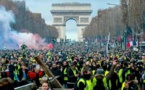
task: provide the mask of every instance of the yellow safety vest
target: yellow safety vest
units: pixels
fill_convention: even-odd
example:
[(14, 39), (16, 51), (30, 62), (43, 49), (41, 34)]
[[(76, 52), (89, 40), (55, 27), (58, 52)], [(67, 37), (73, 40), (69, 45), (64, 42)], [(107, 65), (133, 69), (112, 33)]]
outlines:
[[(145, 74), (143, 74), (143, 79), (142, 77), (143, 81), (143, 84), (145, 84)], [(145, 73), (145, 72), (144, 71), (144, 73)]]
[(116, 57), (119, 58), (119, 54), (116, 54)]
[(74, 75), (76, 75), (77, 71), (76, 69), (72, 69)]
[(120, 69), (118, 74), (120, 83), (123, 83), (123, 80), (122, 75), (123, 69)]
[[(117, 78), (116, 83), (117, 87), (119, 83), (117, 83), (120, 82), (120, 80), (118, 81), (119, 80)], [(114, 71), (118, 76), (119, 76), (117, 72), (118, 71)]]
[(15, 69), (14, 74), (19, 75), (19, 71), (17, 69), (16, 71)]
[(2, 68), (2, 72), (4, 72), (4, 68)]
[(145, 84), (145, 80), (143, 80), (144, 85)]
[[(17, 69), (16, 71), (15, 69), (14, 74), (18, 76), (19, 75), (19, 71)], [(15, 80), (16, 80), (15, 76), (14, 79)]]
[(97, 82), (97, 80), (94, 76), (92, 83), (93, 83), (93, 87), (95, 87)]
[(18, 70), (22, 69), (21, 68), (20, 64), (19, 66), (18, 64)]
[(112, 54), (110, 57), (113, 58)]
[(86, 88), (83, 90), (93, 90), (93, 87), (91, 79), (90, 80), (86, 80)]
[(108, 76), (106, 75), (110, 72), (106, 70), (105, 72), (105, 76)]
[(85, 85), (86, 84), (85, 80), (81, 78), (77, 83), (77, 87), (79, 87), (79, 83), (81, 82)]
[(81, 71), (82, 73), (84, 69), (84, 68), (82, 66)]
[(121, 90), (124, 90), (125, 86), (126, 83), (124, 81), (121, 88)]
[[(63, 73), (65, 74), (63, 75), (67, 74), (67, 68), (65, 68)], [(66, 75), (64, 78), (64, 81), (68, 81), (68, 77)]]
[(125, 73), (125, 80), (127, 77), (127, 75), (131, 73), (130, 70), (126, 70), (128, 71)]
[(90, 60), (92, 64), (93, 59), (90, 59)]
[(122, 57), (125, 59), (123, 60), (126, 60), (126, 56)]
[[(112, 85), (111, 86), (111, 81), (109, 79), (107, 83), (107, 79), (105, 78), (104, 78), (104, 82), (107, 84), (105, 85), (106, 87), (111, 89)], [(106, 70), (105, 72), (105, 76), (108, 76), (106, 75), (110, 72)]]
[[(97, 79), (94, 77), (92, 82), (93, 86), (94, 87), (95, 87), (97, 83)], [(104, 77), (103, 80), (102, 79), (104, 87), (107, 88), (107, 83), (105, 79)]]
[(101, 62), (100, 61), (96, 62), (101, 66)]
[(95, 75), (96, 70), (92, 70), (92, 75)]

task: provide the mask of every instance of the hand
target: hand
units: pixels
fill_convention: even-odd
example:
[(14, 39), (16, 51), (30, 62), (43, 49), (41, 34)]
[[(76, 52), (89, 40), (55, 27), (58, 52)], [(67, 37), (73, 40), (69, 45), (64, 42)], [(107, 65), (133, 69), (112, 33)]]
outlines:
[(138, 84), (138, 80), (134, 80), (133, 82), (135, 85)]
[(112, 64), (115, 65), (118, 63), (115, 61), (113, 61)]
[(79, 75), (80, 74), (76, 74), (75, 77), (78, 77)]
[(25, 79), (23, 77), (21, 81), (24, 81)]
[(125, 83), (125, 89), (128, 89), (129, 87), (129, 83)]

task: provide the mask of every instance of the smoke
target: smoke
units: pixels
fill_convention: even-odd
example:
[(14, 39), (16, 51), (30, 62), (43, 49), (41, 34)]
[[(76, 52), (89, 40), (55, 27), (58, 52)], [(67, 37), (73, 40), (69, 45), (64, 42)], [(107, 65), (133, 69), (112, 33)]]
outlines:
[(12, 11), (6, 11), (4, 7), (0, 6), (0, 49), (5, 49), (3, 48), (12, 49), (18, 49), (20, 48), (22, 44), (26, 44), (29, 49), (49, 49), (49, 44), (48, 44), (44, 42), (45, 40), (46, 39), (42, 39), (38, 34), (26, 33), (20, 33), (14, 30), (12, 30), (12, 28), (10, 26), (11, 23), (15, 23), (14, 13), (13, 15)]

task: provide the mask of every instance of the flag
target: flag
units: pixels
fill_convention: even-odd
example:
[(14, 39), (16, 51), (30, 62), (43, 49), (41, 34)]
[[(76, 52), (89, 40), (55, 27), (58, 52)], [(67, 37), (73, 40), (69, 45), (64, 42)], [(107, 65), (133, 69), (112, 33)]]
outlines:
[(133, 46), (136, 46), (137, 44), (135, 40), (133, 40)]
[(130, 43), (130, 47), (133, 46), (133, 41), (128, 42)]
[(106, 55), (108, 55), (108, 52), (110, 51), (108, 51), (110, 38), (110, 31), (109, 33), (107, 42), (106, 49)]
[(129, 48), (133, 46), (133, 41), (131, 41), (126, 44), (127, 48)]
[(126, 45), (127, 48), (130, 48), (130, 44), (129, 41)]

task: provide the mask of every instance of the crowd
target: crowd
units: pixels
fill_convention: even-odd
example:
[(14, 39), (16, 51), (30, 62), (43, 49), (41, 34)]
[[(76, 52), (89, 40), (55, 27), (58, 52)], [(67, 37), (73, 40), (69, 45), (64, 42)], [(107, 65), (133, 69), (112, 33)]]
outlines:
[(41, 67), (35, 60), (34, 57), (38, 56), (42, 56), (42, 60), (54, 75), (64, 88), (67, 88), (77, 90), (145, 90), (145, 66), (144, 68), (145, 60), (145, 56), (143, 55), (144, 51), (134, 51), (130, 49), (126, 50), (123, 50), (119, 48), (115, 49), (110, 49), (109, 53), (107, 55), (104, 48), (106, 47), (99, 47), (99, 45), (94, 43), (95, 44), (75, 43), (71, 44), (67, 44), (57, 43), (52, 50), (36, 50), (32, 49), (10, 50), (0, 50), (0, 79), (4, 79), (5, 78), (9, 80), (7, 81), (11, 81), (10, 85), (7, 87), (2, 86), (0, 81), (0, 90), (15, 90), (9, 87), (12, 87), (16, 87), (28, 84), (29, 83), (35, 83), (31, 90), (36, 90), (37, 88), (42, 87), (42, 90), (50, 90), (56, 86), (51, 83), (51, 77), (47, 78), (47, 76)]

